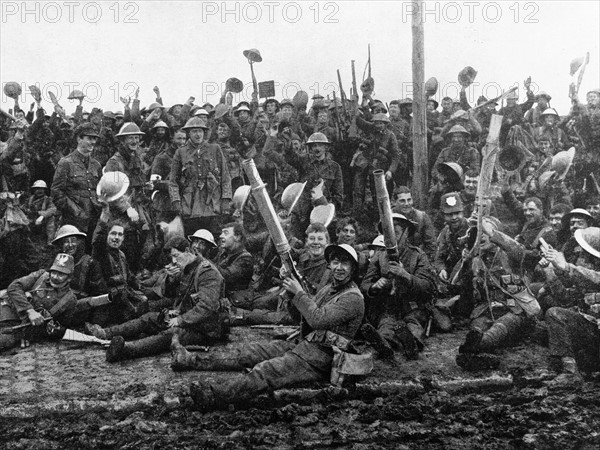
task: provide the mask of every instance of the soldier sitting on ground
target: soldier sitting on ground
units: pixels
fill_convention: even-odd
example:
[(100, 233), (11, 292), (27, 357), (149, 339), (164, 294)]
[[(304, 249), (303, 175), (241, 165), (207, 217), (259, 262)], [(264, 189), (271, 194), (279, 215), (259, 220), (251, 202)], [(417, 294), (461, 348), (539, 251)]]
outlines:
[(192, 398), (197, 406), (205, 410), (224, 407), (232, 403), (242, 403), (262, 393), (303, 382), (331, 379), (335, 352), (351, 352), (351, 344), (363, 318), (364, 310), (363, 297), (353, 280), (357, 270), (357, 254), (349, 245), (328, 245), (325, 256), (333, 275), (333, 281), (325, 286), (314, 296), (307, 293), (295, 278), (285, 278), (284, 288), (293, 296), (290, 303), (290, 311), (297, 317), (301, 316), (301, 338), (299, 342), (275, 341), (268, 343), (248, 344), (231, 349), (225, 353), (217, 352), (206, 355), (192, 355), (181, 346), (175, 346), (173, 350), (172, 367), (177, 370), (187, 369), (206, 370), (241, 370), (245, 368), (253, 368), (247, 375), (240, 375), (225, 382), (209, 383), (198, 381), (192, 384), (190, 388)]
[(7, 289), (7, 299), (0, 299), (0, 323), (3, 327), (17, 325), (22, 322), (32, 324), (21, 334), (0, 334), (0, 350), (17, 346), (20, 340), (22, 347), (28, 346), (30, 340), (55, 339), (60, 339), (64, 332), (64, 327), (69, 327), (72, 323), (72, 319), (77, 303), (76, 297), (69, 285), (74, 270), (74, 260), (72, 256), (62, 253), (57, 255), (49, 271), (42, 269), (34, 272), (24, 277), (14, 280)]
[[(229, 331), (225, 322), (226, 316), (223, 310), (220, 300), (224, 292), (224, 280), (215, 266), (206, 259), (193, 253), (189, 241), (182, 237), (173, 237), (166, 243), (165, 248), (171, 255), (173, 265), (172, 276), (180, 271), (180, 277), (173, 277), (171, 283), (167, 283), (166, 296), (174, 299), (171, 307), (160, 312), (149, 312), (138, 318), (109, 328), (102, 328), (96, 325), (86, 324), (86, 332), (102, 339), (112, 339), (106, 354), (106, 361), (113, 362), (158, 354), (168, 350), (175, 335), (183, 345), (212, 343), (224, 339)], [(124, 341), (131, 338), (138, 339), (128, 342)], [(148, 337), (140, 338), (143, 334)]]

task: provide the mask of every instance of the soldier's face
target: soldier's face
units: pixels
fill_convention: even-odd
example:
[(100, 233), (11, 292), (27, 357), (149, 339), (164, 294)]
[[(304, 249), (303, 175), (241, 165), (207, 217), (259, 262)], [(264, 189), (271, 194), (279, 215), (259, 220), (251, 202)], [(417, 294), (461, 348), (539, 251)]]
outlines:
[(561, 230), (562, 226), (562, 219), (564, 215), (564, 214), (560, 213), (556, 213), (554, 214), (550, 214), (549, 219), (551, 225), (554, 231), (558, 233)]
[(323, 124), (328, 123), (328, 115), (327, 111), (323, 110), (318, 113), (317, 118), (318, 123)]
[(229, 128), (226, 126), (219, 125), (219, 126), (217, 129), (217, 135), (219, 139), (224, 140), (228, 138), (229, 136)]
[(548, 102), (546, 98), (544, 97), (540, 97), (538, 100), (538, 105), (542, 110), (548, 108)]
[(192, 251), (195, 255), (204, 256), (208, 248), (208, 244), (205, 240), (201, 239), (193, 239), (191, 243), (191, 249)]
[(204, 134), (204, 129), (200, 128), (194, 128), (189, 131), (189, 138), (192, 143), (196, 145), (198, 145), (203, 142)]
[(189, 264), (196, 259), (196, 255), (191, 252), (187, 250), (182, 252), (174, 248), (171, 248), (170, 253), (172, 263), (179, 267), (182, 270)]
[(411, 212), (413, 208), (413, 201), (411, 193), (404, 193), (402, 194), (398, 194), (396, 202), (396, 206), (402, 214), (407, 214)]
[(517, 99), (513, 98), (508, 98), (506, 99), (507, 107), (512, 107), (516, 105), (517, 101)]
[(49, 280), (52, 287), (56, 289), (57, 288), (61, 288), (65, 286), (66, 286), (69, 281), (70, 275), (54, 270), (50, 271), (50, 275)]
[(338, 244), (344, 244), (353, 245), (356, 240), (356, 230), (353, 225), (348, 224), (341, 229), (338, 233)]
[(556, 122), (556, 117), (552, 115), (548, 115), (544, 116), (544, 124), (549, 127), (552, 127)]
[(75, 256), (80, 244), (80, 239), (74, 236), (64, 237), (61, 243), (61, 248), (62, 252), (70, 255)]
[(339, 256), (331, 258), (329, 265), (331, 271), (334, 279), (338, 284), (343, 284), (347, 282), (351, 279), (353, 272), (353, 264), (349, 259)]
[(320, 144), (316, 143), (318, 144), (311, 144), (309, 148), (310, 148), (310, 155), (315, 159), (320, 161), (324, 160), (326, 154), (327, 148), (328, 147), (324, 144)]
[(395, 220), (393, 226), (394, 224), (394, 229), (396, 241), (399, 248), (402, 248), (406, 242), (406, 240), (408, 236), (408, 229), (402, 223), (397, 220)]
[(427, 110), (431, 112), (435, 110), (436, 109), (435, 106), (434, 102), (430, 101), (428, 101), (427, 104)]
[(293, 110), (290, 106), (286, 105), (281, 110), (281, 114), (283, 119), (289, 120), (292, 116)]
[(454, 146), (458, 146), (462, 145), (465, 141), (465, 135), (462, 133), (453, 133), (451, 137), (451, 144)]
[(457, 212), (447, 213), (443, 213), (445, 222), (449, 225), (452, 230), (455, 230), (459, 228), (461, 224), (464, 217), (464, 213), (463, 211), (459, 211)]
[(322, 232), (313, 232), (308, 234), (306, 246), (310, 255), (314, 258), (322, 256), (324, 253), (325, 248), (329, 243), (326, 234)]
[(591, 214), (595, 221), (598, 221), (600, 218), (600, 204), (596, 204), (594, 205), (588, 205), (586, 208), (587, 211)]
[(575, 216), (570, 218), (569, 224), (569, 228), (572, 236), (575, 232), (578, 229), (584, 229), (589, 227), (588, 221), (584, 218)]
[(553, 154), (550, 142), (548, 141), (540, 141), (539, 146), (541, 152), (546, 156), (553, 156)]
[(107, 244), (110, 248), (115, 249), (119, 249), (124, 241), (124, 229), (122, 226), (114, 225), (110, 230), (107, 237)]
[(534, 202), (530, 202), (523, 206), (524, 210), (524, 215), (528, 223), (536, 222), (537, 220), (541, 219), (542, 215), (542, 211), (538, 208)]
[(375, 121), (374, 124), (375, 129), (379, 132), (382, 132), (386, 127), (386, 123), (382, 121)]
[(164, 137), (166, 134), (166, 129), (161, 127), (156, 129), (156, 136), (159, 137)]
[(472, 177), (466, 176), (464, 181), (465, 191), (470, 194), (473, 195), (476, 193), (478, 184), (478, 177)]
[(598, 93), (594, 92), (590, 92), (586, 95), (586, 99), (588, 103), (588, 105), (593, 106), (598, 106), (600, 103), (600, 96)]
[(186, 137), (186, 136), (185, 132), (179, 131), (174, 135), (173, 141), (177, 147), (181, 147), (181, 146), (185, 145)]
[(238, 114), (238, 119), (242, 121), (247, 121), (249, 118), (250, 117), (248, 111), (240, 111)]
[(233, 226), (227, 228), (223, 228), (220, 237), (220, 243), (222, 248), (226, 250), (230, 250), (236, 248), (239, 243), (240, 237), (235, 235)]
[(89, 155), (93, 150), (94, 146), (98, 139), (94, 136), (82, 136), (77, 139), (78, 141), (78, 152), (79, 150), (82, 154)]
[(277, 107), (275, 103), (271, 102), (268, 102), (266, 106), (266, 111), (268, 114), (272, 114), (276, 113), (276, 111)]
[(398, 118), (400, 114), (400, 109), (398, 105), (394, 104), (393, 104), (389, 106), (389, 111), (390, 117), (394, 118)]
[(140, 136), (138, 135), (127, 135), (129, 136), (125, 136), (123, 140), (125, 147), (131, 151), (135, 151), (138, 149), (140, 141)]
[(452, 109), (453, 105), (453, 104), (452, 100), (448, 99), (444, 100), (442, 100), (442, 103), (441, 103), (443, 111), (447, 113), (448, 112)]

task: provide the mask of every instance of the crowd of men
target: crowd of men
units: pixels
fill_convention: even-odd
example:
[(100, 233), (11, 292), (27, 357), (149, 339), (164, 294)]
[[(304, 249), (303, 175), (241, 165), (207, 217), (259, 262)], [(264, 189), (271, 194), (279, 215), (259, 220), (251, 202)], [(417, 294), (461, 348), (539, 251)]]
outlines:
[[(369, 373), (369, 357), (392, 358), (398, 353), (415, 360), (432, 332), (449, 332), (455, 325), (470, 327), (455, 361), (466, 370), (496, 368), (500, 362), (494, 350), (534, 334), (550, 345), (551, 367), (566, 380), (600, 368), (600, 334), (597, 321), (600, 296), (600, 88), (588, 91), (585, 105), (573, 93), (571, 110), (561, 115), (550, 106), (551, 94), (531, 91), (529, 80), (525, 81), (526, 101), (520, 105), (517, 90), (504, 98), (502, 107), (482, 96), (472, 108), (463, 89), (459, 98), (427, 99), (428, 150), (431, 185), (420, 210), (413, 203), (412, 99), (380, 101), (363, 92), (362, 101), (314, 97), (309, 109), (306, 94), (279, 101), (273, 98), (233, 104), (228, 92), (217, 106), (194, 104), (195, 98), (167, 107), (155, 87), (156, 101), (141, 109), (139, 99), (123, 99), (124, 111), (83, 110), (83, 96), (72, 116), (58, 105), (46, 111), (39, 96), (26, 112), (18, 104), (0, 120), (0, 283), (1, 327), (17, 327), (20, 331), (0, 334), (1, 350), (39, 339), (60, 339), (67, 328), (80, 328), (99, 339), (110, 340), (105, 359), (114, 362), (172, 351), (172, 370), (252, 370), (223, 384), (194, 383), (190, 393), (201, 408), (222, 407), (283, 386), (325, 379), (340, 384), (344, 374)], [(226, 341), (230, 327), (250, 324), (299, 325), (299, 332), (282, 341), (245, 343), (228, 352), (191, 353), (185, 347)], [(494, 114), (502, 115), (499, 158), (493, 172), (496, 191), (478, 192), (483, 150)], [(384, 239), (373, 172), (381, 169), (389, 193), (396, 257)], [(273, 223), (250, 189), (249, 160), (253, 161), (276, 212)], [(275, 225), (285, 233), (285, 246), (269, 233)], [(51, 268), (40, 267), (40, 254), (52, 255)], [(281, 250), (295, 261), (292, 270)]]

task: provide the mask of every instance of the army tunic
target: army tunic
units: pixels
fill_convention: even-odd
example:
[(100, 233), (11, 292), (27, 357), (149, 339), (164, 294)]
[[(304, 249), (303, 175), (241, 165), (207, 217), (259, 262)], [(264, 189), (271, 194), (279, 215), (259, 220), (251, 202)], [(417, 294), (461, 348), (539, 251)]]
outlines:
[(221, 210), (221, 202), (232, 198), (231, 178), (227, 166), (227, 161), (218, 145), (202, 142), (198, 148), (194, 148), (193, 144), (189, 141), (183, 146), (176, 150), (171, 168), (170, 179), (170, 190), (173, 201), (181, 201), (182, 214), (184, 218), (191, 218), (212, 217), (226, 212)]
[(95, 225), (93, 221), (99, 213), (100, 206), (97, 201), (96, 194), (96, 187), (102, 175), (102, 169), (100, 163), (91, 157), (86, 157), (76, 150), (69, 155), (61, 159), (57, 166), (51, 188), (53, 201), (62, 214), (63, 224), (71, 224), (91, 236)]
[(476, 149), (467, 145), (463, 145), (459, 148), (447, 147), (442, 150), (435, 162), (432, 173), (436, 174), (439, 170), (439, 166), (443, 163), (452, 162), (459, 164), (462, 168), (464, 173), (470, 170), (473, 170), (479, 173), (480, 167), (480, 154)]

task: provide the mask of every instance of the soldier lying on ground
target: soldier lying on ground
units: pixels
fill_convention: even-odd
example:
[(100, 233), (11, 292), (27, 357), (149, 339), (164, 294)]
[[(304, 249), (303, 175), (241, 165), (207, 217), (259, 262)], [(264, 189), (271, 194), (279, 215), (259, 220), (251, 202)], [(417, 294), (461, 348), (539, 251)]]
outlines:
[[(112, 339), (111, 344), (106, 353), (106, 361), (113, 362), (158, 354), (167, 350), (171, 344), (172, 337), (176, 334), (184, 345), (211, 343), (225, 338), (228, 333), (227, 316), (223, 309), (220, 299), (224, 292), (224, 280), (214, 265), (206, 259), (193, 253), (189, 241), (182, 237), (173, 237), (165, 244), (165, 251), (170, 252), (173, 263), (181, 273), (180, 277), (167, 286), (166, 295), (174, 299), (171, 308), (158, 312), (148, 312), (139, 318), (108, 328), (102, 328), (96, 325), (86, 324), (86, 332), (102, 339)], [(143, 333), (147, 337), (128, 342), (124, 339), (139, 338)]]
[(262, 393), (303, 382), (325, 380), (330, 377), (335, 351), (348, 351), (363, 318), (364, 310), (363, 297), (353, 280), (358, 267), (356, 252), (349, 245), (328, 245), (326, 252), (326, 258), (333, 273), (333, 281), (325, 286), (314, 296), (307, 294), (297, 279), (285, 278), (284, 288), (292, 295), (290, 312), (296, 316), (301, 316), (301, 338), (298, 342), (276, 341), (269, 343), (247, 344), (224, 353), (211, 353), (207, 355), (190, 354), (179, 344), (173, 348), (172, 367), (176, 370), (190, 369), (203, 370), (241, 370), (245, 368), (253, 368), (248, 374), (239, 376), (226, 382), (208, 383), (198, 381), (191, 385), (192, 398), (198, 407), (205, 409), (222, 408), (231, 403), (242, 403)]

